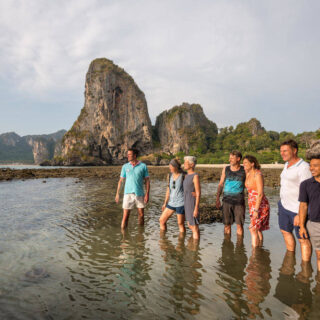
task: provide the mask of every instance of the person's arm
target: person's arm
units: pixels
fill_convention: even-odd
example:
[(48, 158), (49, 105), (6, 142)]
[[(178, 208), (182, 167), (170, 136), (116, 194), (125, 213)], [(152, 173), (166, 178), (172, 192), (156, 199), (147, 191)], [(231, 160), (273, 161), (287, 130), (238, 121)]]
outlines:
[(146, 165), (145, 164), (144, 173), (144, 179), (146, 187), (146, 192), (144, 198), (144, 202), (146, 205), (149, 201), (150, 185), (150, 181), (148, 169)]
[(220, 180), (217, 191), (216, 200), (216, 207), (219, 208), (221, 207), (220, 197), (222, 193), (224, 185), (225, 179), (225, 168), (223, 168)]
[(168, 203), (170, 195), (170, 189), (171, 188), (167, 187), (165, 198), (164, 203), (162, 207), (162, 211), (163, 211), (165, 210), (166, 206)]
[(300, 202), (299, 211), (299, 219), (300, 231), (299, 229), (300, 237), (303, 239), (308, 239), (308, 234), (306, 229), (305, 226), (307, 216), (308, 208), (308, 203), (306, 202)]
[(255, 177), (256, 187), (257, 185), (257, 190), (258, 196), (257, 194), (256, 202), (253, 215), (255, 219), (256, 218), (257, 218), (259, 214), (259, 210), (263, 196), (264, 192), (264, 185), (263, 178), (261, 173), (257, 173)]
[(116, 195), (115, 200), (116, 203), (119, 203), (119, 195), (122, 184), (122, 183), (125, 179), (124, 177), (120, 177), (118, 184)]
[[(299, 226), (303, 229), (301, 234), (306, 234), (306, 239), (307, 237), (307, 233), (305, 229), (305, 223), (308, 210), (308, 206), (309, 200), (305, 181), (300, 184), (299, 191), (299, 196), (298, 201), (300, 202), (299, 209), (299, 214), (295, 216), (294, 220), (294, 224), (295, 226)], [(301, 233), (301, 228), (300, 231)]]
[[(304, 181), (312, 177), (312, 176), (309, 165), (307, 165), (303, 167), (303, 169), (298, 172), (300, 180), (299, 198), (299, 202), (309, 202), (307, 201), (308, 197), (306, 191), (305, 184), (303, 184)], [(297, 214), (294, 218), (294, 223), (293, 221), (294, 226), (300, 226), (300, 214)]]
[(146, 191), (144, 199), (144, 202), (147, 204), (149, 201), (150, 185), (150, 178), (148, 177), (146, 177), (144, 178), (146, 187)]
[(200, 202), (201, 192), (200, 180), (198, 175), (195, 175), (193, 179), (193, 181), (195, 189), (196, 200), (195, 207), (193, 215), (194, 217), (198, 217), (199, 213), (199, 206)]

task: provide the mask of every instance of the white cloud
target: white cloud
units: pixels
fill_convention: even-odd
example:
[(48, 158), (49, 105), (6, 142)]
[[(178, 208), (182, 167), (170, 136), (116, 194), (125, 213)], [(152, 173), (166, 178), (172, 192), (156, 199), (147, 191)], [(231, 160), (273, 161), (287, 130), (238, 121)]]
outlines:
[[(57, 129), (62, 126), (69, 127), (76, 118), (82, 105), (67, 103), (68, 99), (79, 103), (83, 98), (84, 79), (90, 61), (97, 57), (106, 57), (113, 60), (131, 74), (146, 95), (152, 120), (160, 111), (185, 101), (202, 103), (207, 115), (220, 126), (234, 124), (254, 116), (259, 117), (267, 128), (281, 130), (284, 116), (291, 118), (287, 125), (287, 130), (299, 131), (316, 128), (315, 114), (301, 119), (301, 107), (319, 114), (315, 107), (320, 97), (317, 91), (317, 80), (319, 76), (319, 23), (316, 14), (320, 6), (317, 1), (304, 2), (298, 1), (220, 1), (204, 0), (196, 1), (186, 0), (156, 1), (152, 0), (122, 1), (40, 1), (4, 1), (0, 1), (0, 54), (1, 82), (11, 87), (7, 100), (10, 104), (10, 94), (18, 95), (22, 99), (31, 99), (34, 104), (54, 101), (72, 110), (66, 122), (56, 124)], [(266, 112), (266, 108), (277, 113), (278, 117)], [(0, 108), (8, 107), (2, 104)]]

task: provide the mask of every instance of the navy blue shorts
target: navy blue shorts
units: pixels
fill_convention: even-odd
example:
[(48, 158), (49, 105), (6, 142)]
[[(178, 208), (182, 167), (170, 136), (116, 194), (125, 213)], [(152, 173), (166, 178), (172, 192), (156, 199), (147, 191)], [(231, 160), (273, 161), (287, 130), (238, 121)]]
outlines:
[(300, 227), (298, 226), (294, 226), (293, 221), (294, 223), (294, 219), (297, 214), (284, 208), (281, 203), (281, 201), (279, 201), (278, 204), (278, 220), (280, 229), (291, 233), (292, 233), (294, 228), (296, 236), (298, 239), (302, 239), (299, 234)]
[(178, 214), (185, 214), (184, 206), (177, 207), (173, 207), (167, 204), (166, 207), (171, 210), (173, 210)]

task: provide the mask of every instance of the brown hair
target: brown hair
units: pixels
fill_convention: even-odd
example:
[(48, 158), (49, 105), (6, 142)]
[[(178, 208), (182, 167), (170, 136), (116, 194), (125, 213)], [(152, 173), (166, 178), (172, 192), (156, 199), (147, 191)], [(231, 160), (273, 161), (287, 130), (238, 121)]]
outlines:
[(138, 150), (134, 148), (131, 148), (127, 150), (133, 152), (134, 156), (135, 154), (137, 158), (139, 154), (139, 151)]
[(234, 150), (230, 152), (230, 154), (235, 156), (239, 158), (240, 158), (240, 161), (242, 159), (242, 155), (240, 151)]
[(251, 155), (247, 155), (245, 156), (244, 156), (243, 160), (247, 159), (249, 162), (254, 164), (254, 168), (260, 170), (261, 168), (261, 167), (256, 157), (255, 157)]
[(179, 171), (181, 168), (181, 164), (179, 160), (180, 159), (175, 158), (171, 160), (169, 164), (173, 166), (174, 167), (178, 168)]
[(281, 143), (280, 147), (286, 145), (290, 146), (292, 149), (296, 149), (298, 154), (298, 146), (297, 142), (291, 139), (289, 140), (287, 140)]

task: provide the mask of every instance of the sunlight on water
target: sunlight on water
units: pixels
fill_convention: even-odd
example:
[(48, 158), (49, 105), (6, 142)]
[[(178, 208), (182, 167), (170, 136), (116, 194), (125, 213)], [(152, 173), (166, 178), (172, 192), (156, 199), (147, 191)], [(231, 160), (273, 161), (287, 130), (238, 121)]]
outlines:
[[(247, 218), (244, 239), (239, 239), (234, 233), (230, 239), (224, 237), (222, 224), (201, 225), (201, 240), (199, 245), (194, 244), (188, 232), (185, 238), (178, 235), (175, 217), (169, 221), (168, 232), (160, 236), (158, 220), (164, 195), (165, 181), (152, 181), (151, 201), (146, 212), (145, 227), (138, 227), (136, 212), (131, 215), (127, 232), (121, 233), (120, 226), (122, 213), (121, 206), (114, 203), (116, 181), (109, 181), (89, 179), (81, 180), (66, 178), (60, 179), (35, 180), (4, 182), (0, 183), (0, 309), (3, 319), (229, 319), (237, 318), (317, 319), (320, 309), (320, 283), (316, 281), (315, 256), (311, 265), (302, 265), (299, 253), (294, 257), (287, 254), (277, 224), (277, 212), (278, 190), (266, 189), (272, 208), (270, 225), (271, 229), (265, 232), (265, 246), (252, 252)], [(217, 183), (202, 184), (204, 196), (209, 197), (216, 192)]]

